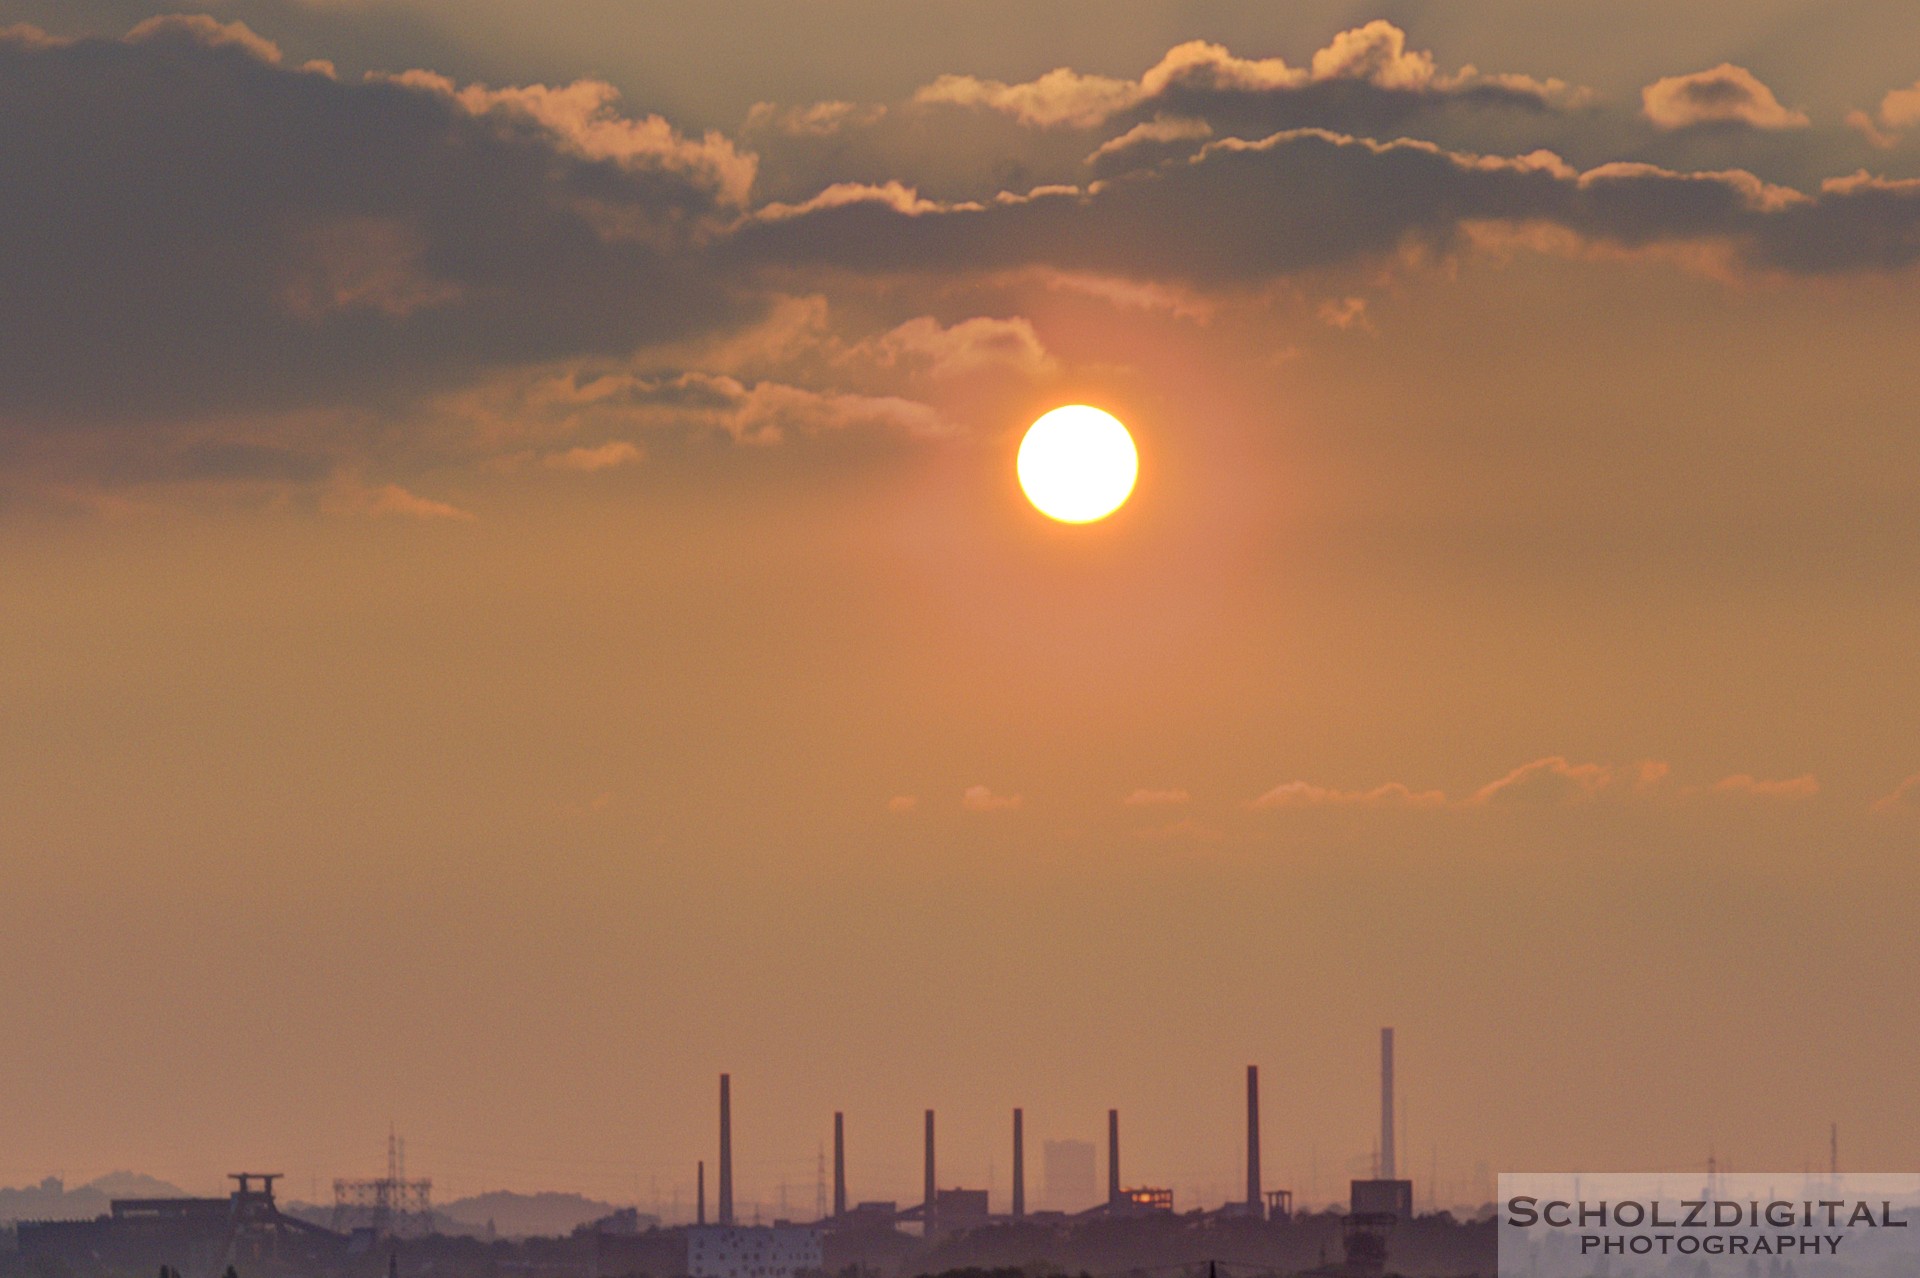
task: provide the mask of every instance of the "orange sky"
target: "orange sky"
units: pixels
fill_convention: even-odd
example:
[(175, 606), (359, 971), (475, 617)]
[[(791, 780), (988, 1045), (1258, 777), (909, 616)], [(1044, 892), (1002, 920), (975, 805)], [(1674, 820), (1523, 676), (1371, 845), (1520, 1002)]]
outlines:
[[(1123, 1114), (1128, 1175), (1210, 1203), (1237, 1194), (1242, 1067), (1263, 1067), (1267, 1181), (1319, 1200), (1367, 1165), (1377, 1027), (1398, 1027), (1411, 1171), (1448, 1201), (1479, 1201), (1483, 1168), (1803, 1167), (1838, 1121), (1849, 1167), (1912, 1166), (1914, 1023), (1903, 1014), (1920, 828), (1914, 273), (1920, 206), (1893, 7), (1864, 6), (1804, 43), (1813, 6), (1759, 5), (1711, 32), (1668, 19), (1669, 59), (1584, 8), (1513, 33), (1499, 4), (1377, 11), (1149, 7), (1128, 39), (1056, 13), (995, 54), (977, 32), (932, 51), (892, 25), (867, 64), (756, 54), (697, 77), (701, 18), (662, 10), (656, 47), (590, 3), (533, 32), (503, 10), (257, 4), (147, 28), (135, 7), (93, 36), (29, 5), (0, 11), (51, 31), (0, 40), (0, 165), (18, 175), (0, 230), (37, 248), (0, 308), (0, 782), (3, 1184), (133, 1167), (206, 1192), (240, 1165), (286, 1171), (293, 1194), (378, 1168), (389, 1121), (443, 1198), (505, 1186), (683, 1203), (712, 1144), (713, 1076), (733, 1071), (742, 1199), (811, 1210), (818, 1148), (845, 1109), (854, 1197), (917, 1197), (919, 1111), (940, 1111), (942, 1182), (1008, 1189), (1007, 1109), (1025, 1106), (1031, 1149)], [(1019, 432), (1044, 409), (1079, 400), (1116, 412), (1140, 444), (1140, 487), (1114, 519), (1070, 529), (1036, 515), (1012, 479)], [(1642, 86), (1699, 72), (1733, 117), (1675, 120)], [(1224, 42), (1177, 74), (1146, 74), (1187, 38)]]

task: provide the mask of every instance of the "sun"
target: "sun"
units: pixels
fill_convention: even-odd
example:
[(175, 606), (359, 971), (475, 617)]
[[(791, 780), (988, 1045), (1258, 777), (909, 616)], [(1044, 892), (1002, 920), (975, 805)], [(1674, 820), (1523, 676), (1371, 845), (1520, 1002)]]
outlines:
[(1085, 524), (1107, 517), (1128, 500), (1138, 475), (1138, 453), (1126, 428), (1113, 415), (1092, 406), (1077, 404), (1055, 408), (1037, 419), (1026, 433), (1019, 450), (1016, 467), (1019, 481), (1030, 502), (1046, 516), (1064, 523)]

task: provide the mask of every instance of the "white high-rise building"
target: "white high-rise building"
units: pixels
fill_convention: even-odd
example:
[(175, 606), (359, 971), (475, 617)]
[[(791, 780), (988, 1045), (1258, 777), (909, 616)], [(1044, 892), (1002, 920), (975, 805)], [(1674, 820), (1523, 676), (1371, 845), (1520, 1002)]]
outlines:
[(1096, 1151), (1093, 1143), (1076, 1140), (1048, 1140), (1043, 1145), (1043, 1200), (1046, 1207), (1053, 1210), (1076, 1211), (1092, 1206), (1101, 1201), (1096, 1178)]
[(820, 1231), (812, 1228), (789, 1226), (756, 1227), (736, 1226), (700, 1226), (687, 1229), (688, 1250), (687, 1271), (691, 1278), (793, 1278), (803, 1272), (821, 1270), (823, 1261)]

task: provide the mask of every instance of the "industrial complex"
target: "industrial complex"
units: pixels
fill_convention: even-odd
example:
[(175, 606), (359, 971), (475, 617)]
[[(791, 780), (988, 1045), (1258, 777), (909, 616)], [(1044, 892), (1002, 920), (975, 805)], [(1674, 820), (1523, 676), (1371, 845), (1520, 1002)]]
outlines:
[[(429, 1182), (406, 1177), (403, 1146), (390, 1136), (386, 1178), (335, 1182), (334, 1218), (325, 1226), (284, 1213), (274, 1200), (275, 1173), (236, 1173), (230, 1197), (118, 1200), (96, 1220), (19, 1222), (15, 1264), (37, 1265), (44, 1278), (92, 1274), (149, 1274), (164, 1266), (185, 1278), (218, 1278), (230, 1267), (244, 1277), (308, 1274), (356, 1278), (387, 1273), (493, 1278), (508, 1271), (560, 1278), (791, 1278), (815, 1274), (897, 1276), (960, 1270), (1081, 1271), (1092, 1274), (1228, 1266), (1230, 1271), (1370, 1278), (1385, 1274), (1454, 1275), (1491, 1272), (1493, 1243), (1490, 1226), (1414, 1215), (1412, 1182), (1396, 1175), (1392, 1029), (1381, 1032), (1380, 1129), (1376, 1176), (1351, 1182), (1347, 1211), (1297, 1214), (1290, 1189), (1266, 1187), (1262, 1175), (1258, 1068), (1247, 1066), (1244, 1196), (1212, 1210), (1177, 1211), (1172, 1189), (1122, 1176), (1120, 1111), (1107, 1112), (1105, 1196), (1095, 1206), (1076, 1212), (1027, 1208), (1025, 1113), (1011, 1110), (1012, 1185), (1008, 1212), (993, 1213), (987, 1190), (939, 1185), (935, 1111), (924, 1112), (924, 1184), (919, 1202), (849, 1201), (844, 1113), (833, 1114), (832, 1205), (816, 1220), (745, 1224), (735, 1216), (731, 1077), (719, 1076), (717, 1173), (710, 1213), (705, 1160), (696, 1167), (695, 1220), (688, 1225), (637, 1227), (631, 1211), (576, 1231), (571, 1238), (510, 1243), (433, 1234)], [(1092, 1149), (1077, 1142), (1050, 1142), (1045, 1154), (1050, 1192), (1092, 1177)]]

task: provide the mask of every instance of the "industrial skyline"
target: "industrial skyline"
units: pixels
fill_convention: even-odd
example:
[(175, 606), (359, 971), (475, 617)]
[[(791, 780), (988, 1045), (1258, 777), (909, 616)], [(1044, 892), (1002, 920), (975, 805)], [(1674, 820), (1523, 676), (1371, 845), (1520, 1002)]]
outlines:
[[(1321, 1209), (1346, 1202), (1353, 1179), (1396, 1180), (1405, 1131), (1396, 1082), (1394, 1029), (1379, 1030), (1376, 1122), (1367, 1147), (1358, 1136), (1347, 1149), (1331, 1151), (1323, 1167), (1312, 1150), (1304, 1178), (1298, 1176), (1299, 1159), (1274, 1156), (1289, 1144), (1285, 1127), (1263, 1131), (1259, 1065), (1245, 1065), (1243, 1122), (1237, 1146), (1229, 1130), (1209, 1138), (1192, 1132), (1180, 1156), (1210, 1169), (1201, 1177), (1166, 1175), (1145, 1159), (1122, 1160), (1120, 1108), (1102, 1111), (1096, 1177), (1089, 1175), (1076, 1195), (1061, 1196), (1050, 1168), (1039, 1200), (1029, 1202), (1029, 1110), (1017, 1105), (1006, 1109), (1006, 1162), (988, 1154), (983, 1177), (978, 1158), (955, 1170), (940, 1162), (938, 1108), (921, 1114), (919, 1179), (911, 1180), (895, 1162), (865, 1158), (847, 1136), (884, 1148), (884, 1134), (860, 1109), (832, 1111), (830, 1145), (807, 1163), (808, 1179), (767, 1168), (801, 1168), (803, 1159), (767, 1157), (755, 1132), (737, 1142), (732, 1072), (718, 1075), (716, 1143), (677, 1178), (651, 1150), (635, 1156), (632, 1166), (649, 1168), (647, 1190), (611, 1200), (636, 1206), (665, 1224), (764, 1224), (775, 1220), (814, 1221), (807, 1204), (832, 1204), (826, 1219), (847, 1219), (864, 1207), (870, 1224), (883, 1204), (888, 1221), (923, 1230), (938, 1195), (953, 1192), (980, 1195), (993, 1217), (1085, 1217), (1131, 1207), (1129, 1191), (1170, 1190), (1175, 1210), (1263, 1216)], [(384, 1178), (332, 1179), (332, 1226), (339, 1231), (374, 1221), (403, 1235), (424, 1233), (432, 1181), (407, 1177), (405, 1137), (389, 1132)], [(1412, 1201), (1421, 1210), (1477, 1211), (1491, 1198), (1492, 1184), (1469, 1177), (1451, 1186), (1408, 1175), (1418, 1186)], [(761, 1169), (750, 1189), (739, 1190), (735, 1174), (741, 1143), (750, 1151), (745, 1165)], [(949, 1127), (947, 1139), (977, 1147), (983, 1132)], [(525, 1190), (569, 1188), (557, 1180), (485, 1186)], [(1045, 1143), (1093, 1153), (1095, 1143), (1064, 1137)], [(1838, 1167), (1838, 1127), (1825, 1133), (1832, 1162)], [(1278, 1181), (1267, 1180), (1263, 1167), (1285, 1167)], [(282, 1196), (299, 1204), (298, 1192)]]
[[(1106, 1192), (1099, 1202), (1029, 1209), (1025, 1197), (1025, 1110), (1011, 1107), (1012, 1191), (1006, 1210), (997, 1210), (990, 1189), (952, 1185), (939, 1176), (937, 1110), (923, 1114), (923, 1180), (917, 1202), (870, 1198), (850, 1192), (845, 1111), (834, 1112), (832, 1212), (807, 1215), (789, 1208), (783, 1187), (780, 1217), (745, 1219), (735, 1195), (735, 1128), (731, 1073), (719, 1074), (716, 1117), (718, 1194), (709, 1217), (704, 1158), (695, 1162), (695, 1215), (690, 1224), (619, 1210), (580, 1226), (570, 1236), (590, 1242), (585, 1278), (667, 1271), (702, 1278), (789, 1278), (822, 1271), (907, 1272), (935, 1265), (938, 1254), (987, 1256), (1011, 1247), (1031, 1261), (1070, 1259), (1130, 1233), (1129, 1252), (1137, 1258), (1171, 1255), (1232, 1238), (1265, 1254), (1268, 1264), (1300, 1253), (1303, 1224), (1323, 1237), (1326, 1223), (1300, 1213), (1291, 1188), (1267, 1188), (1262, 1175), (1263, 1140), (1258, 1066), (1246, 1066), (1241, 1153), (1245, 1195), (1213, 1208), (1179, 1201), (1174, 1188), (1123, 1167), (1119, 1109), (1107, 1110), (1105, 1154)], [(228, 1198), (154, 1197), (112, 1200), (110, 1211), (89, 1219), (20, 1221), (12, 1236), (22, 1257), (81, 1266), (186, 1264), (196, 1278), (240, 1258), (279, 1274), (351, 1269), (355, 1259), (386, 1249), (394, 1278), (400, 1249), (440, 1248), (429, 1180), (407, 1178), (404, 1140), (390, 1131), (384, 1178), (334, 1181), (335, 1209), (324, 1227), (274, 1193), (283, 1173), (232, 1173), (238, 1187)], [(1422, 1251), (1412, 1185), (1389, 1175), (1395, 1114), (1392, 1030), (1382, 1030), (1379, 1068), (1381, 1143), (1372, 1175), (1349, 1182), (1346, 1205), (1333, 1208), (1351, 1278), (1379, 1278), (1391, 1240)], [(1440, 1215), (1427, 1223), (1449, 1230), (1456, 1222)], [(822, 1208), (829, 1201), (823, 1184), (814, 1199)]]

